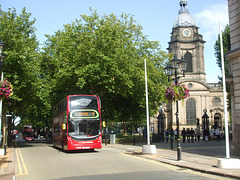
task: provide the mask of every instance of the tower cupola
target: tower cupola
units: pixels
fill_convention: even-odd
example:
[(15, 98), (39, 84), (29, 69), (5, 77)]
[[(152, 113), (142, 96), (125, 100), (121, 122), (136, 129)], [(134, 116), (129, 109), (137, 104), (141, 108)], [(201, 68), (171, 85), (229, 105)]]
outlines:
[(189, 14), (189, 10), (187, 8), (187, 0), (181, 0), (179, 4), (180, 4), (181, 9), (179, 10), (179, 14), (175, 20), (173, 27), (176, 28), (174, 27), (185, 26), (196, 26), (196, 23), (193, 17)]

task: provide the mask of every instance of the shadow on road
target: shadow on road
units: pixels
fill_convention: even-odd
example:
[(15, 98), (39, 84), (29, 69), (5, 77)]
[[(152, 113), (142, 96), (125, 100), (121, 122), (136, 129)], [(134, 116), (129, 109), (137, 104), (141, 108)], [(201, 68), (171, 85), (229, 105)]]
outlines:
[(91, 149), (77, 150), (73, 150), (69, 151), (63, 150), (59, 148), (52, 145), (53, 146), (48, 146), (60, 152), (63, 152), (67, 154), (71, 154), (82, 153), (99, 153), (99, 151)]

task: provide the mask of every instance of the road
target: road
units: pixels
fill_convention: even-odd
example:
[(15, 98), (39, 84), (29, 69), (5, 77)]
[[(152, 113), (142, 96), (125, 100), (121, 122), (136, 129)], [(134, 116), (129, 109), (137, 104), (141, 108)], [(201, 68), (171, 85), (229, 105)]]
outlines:
[(78, 179), (85, 180), (103, 180), (109, 179), (120, 180), (125, 179), (138, 180), (151, 179), (149, 180), (166, 179), (189, 179), (193, 180), (195, 179), (199, 180), (210, 179), (228, 179), (223, 177), (192, 171), (188, 169), (181, 168), (165, 164), (159, 162), (125, 154), (128, 151), (137, 151), (141, 150), (142, 146), (122, 145), (115, 146), (109, 145), (107, 146), (103, 145), (103, 148), (92, 152), (77, 152), (67, 153), (53, 147), (52, 144), (48, 144), (43, 141), (25, 142), (21, 140), (18, 140), (15, 150), (15, 180), (53, 180), (57, 179), (72, 180)]

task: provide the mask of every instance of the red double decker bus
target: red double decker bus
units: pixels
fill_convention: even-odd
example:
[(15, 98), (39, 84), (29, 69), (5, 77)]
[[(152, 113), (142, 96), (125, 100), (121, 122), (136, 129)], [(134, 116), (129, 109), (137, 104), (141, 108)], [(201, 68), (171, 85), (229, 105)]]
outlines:
[(28, 141), (31, 140), (29, 141), (34, 140), (33, 138), (33, 134), (34, 132), (32, 128), (32, 125), (23, 125), (23, 127), (22, 138), (26, 140), (27, 141)]
[(102, 148), (101, 120), (101, 112), (100, 97), (93, 95), (69, 95), (59, 103), (53, 108), (53, 123), (52, 127), (53, 143), (54, 146), (62, 149), (63, 150), (71, 150), (88, 149), (92, 150), (98, 148)]

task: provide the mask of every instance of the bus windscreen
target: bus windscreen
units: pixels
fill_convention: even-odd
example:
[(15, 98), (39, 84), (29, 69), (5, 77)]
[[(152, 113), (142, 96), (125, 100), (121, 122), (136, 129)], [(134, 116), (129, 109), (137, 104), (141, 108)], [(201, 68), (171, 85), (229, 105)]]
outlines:
[(93, 109), (97, 110), (98, 105), (97, 104), (97, 98), (95, 97), (85, 97), (74, 96), (70, 97), (70, 109)]
[(95, 97), (78, 97), (80, 96), (74, 96), (70, 97), (70, 114), (68, 122), (68, 135), (72, 137), (74, 139), (83, 139), (81, 140), (95, 138), (100, 135), (100, 130), (99, 132), (100, 126), (100, 121), (98, 109), (97, 98)]

